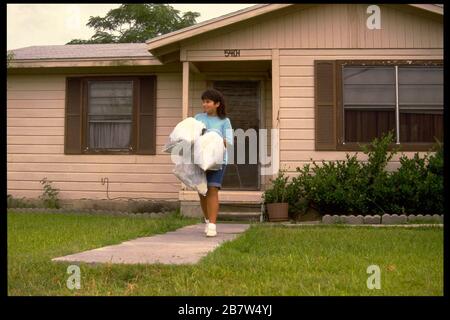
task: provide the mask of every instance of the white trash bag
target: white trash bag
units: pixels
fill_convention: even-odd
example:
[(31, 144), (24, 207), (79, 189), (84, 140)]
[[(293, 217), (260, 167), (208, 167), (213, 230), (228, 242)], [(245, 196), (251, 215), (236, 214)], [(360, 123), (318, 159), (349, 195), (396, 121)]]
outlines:
[(193, 163), (185, 163), (181, 162), (176, 164), (173, 172), (177, 178), (181, 181), (187, 186), (195, 190), (199, 193), (205, 196), (207, 192), (207, 184), (206, 173), (197, 165)]
[(170, 141), (170, 140), (163, 146), (162, 151), (162, 152), (169, 153), (171, 153), (175, 146), (176, 147), (179, 143), (180, 145), (184, 142), (182, 141)]
[(172, 142), (170, 141), (166, 143), (163, 147), (162, 152), (168, 153), (174, 156), (183, 155), (183, 151), (186, 147), (187, 149), (191, 148), (192, 149), (193, 144), (184, 140), (180, 140), (182, 141), (176, 141)]
[(224, 156), (225, 148), (222, 136), (214, 130), (208, 131), (197, 139), (194, 144), (194, 163), (198, 165), (202, 169), (205, 171), (208, 170), (220, 170), (223, 164), (223, 160)]
[(177, 124), (171, 133), (169, 137), (170, 141), (177, 141), (184, 140), (188, 142), (193, 143), (197, 138), (201, 136), (203, 129), (207, 129), (204, 123), (192, 117), (188, 117)]
[(172, 149), (178, 144), (183, 142), (192, 143), (201, 135), (203, 131), (206, 127), (203, 122), (199, 121), (192, 117), (188, 117), (177, 124), (169, 136), (169, 140), (163, 147), (162, 151), (167, 153), (171, 153)]

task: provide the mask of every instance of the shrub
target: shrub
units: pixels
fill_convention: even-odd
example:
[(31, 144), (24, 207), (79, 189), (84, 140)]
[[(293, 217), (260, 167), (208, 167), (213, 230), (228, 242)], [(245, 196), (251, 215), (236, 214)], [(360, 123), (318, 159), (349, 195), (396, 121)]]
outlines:
[(29, 201), (23, 197), (21, 198), (15, 198), (10, 194), (8, 194), (7, 197), (7, 208), (33, 208), (37, 207), (35, 204)]
[(273, 183), (270, 188), (266, 189), (262, 195), (262, 198), (265, 204), (270, 203), (275, 203), (288, 202), (288, 212), (289, 218), (295, 219), (298, 215), (305, 212), (308, 207), (309, 203), (303, 195), (304, 195), (301, 185), (300, 180), (295, 177), (289, 182), (289, 177), (285, 175), (287, 171), (284, 169), (280, 169), (276, 178), (269, 180)]
[(362, 163), (362, 171), (361, 173), (365, 180), (365, 185), (363, 187), (367, 203), (367, 210), (363, 213), (386, 213), (386, 208), (390, 208), (385, 200), (389, 198), (393, 191), (392, 186), (390, 183), (390, 173), (386, 171), (386, 167), (389, 162), (398, 151), (398, 148), (393, 147), (391, 151), (389, 151), (389, 147), (393, 145), (394, 139), (393, 130), (384, 135), (380, 139), (376, 138), (368, 145), (363, 145), (362, 148), (368, 159), (366, 163)]
[(44, 177), (40, 182), (43, 186), (44, 190), (43, 195), (40, 196), (40, 198), (43, 202), (46, 208), (55, 208), (57, 209), (60, 208), (58, 196), (59, 190), (52, 187), (51, 183), (53, 182), (46, 179), (48, 178)]
[(346, 160), (340, 161), (322, 161), (321, 166), (312, 160), (313, 167), (306, 163), (303, 168), (297, 167), (298, 176), (293, 178), (291, 183), (288, 187), (288, 195), (290, 210), (298, 212), (304, 210), (305, 205), (315, 208), (324, 214), (343, 214), (347, 213), (356, 214), (409, 213), (443, 213), (443, 144), (439, 142), (434, 147), (435, 154), (420, 158), (417, 152), (411, 160), (404, 155), (400, 159), (401, 166), (397, 171), (389, 172), (385, 169), (389, 162), (398, 151), (398, 147), (388, 150), (394, 141), (394, 134), (390, 132), (378, 139), (374, 139), (370, 145), (361, 146), (367, 157), (367, 162), (357, 161), (357, 152), (352, 156), (346, 153)]
[(418, 153), (415, 153), (413, 158), (409, 158), (403, 155), (400, 159), (401, 167), (396, 171), (392, 173), (390, 182), (392, 191), (388, 203), (391, 204), (390, 211), (397, 213), (432, 214), (437, 213), (444, 214), (443, 165), (443, 145), (439, 142), (434, 148), (435, 154), (431, 155), (428, 153), (421, 159)]
[(436, 144), (434, 145), (432, 149), (435, 153), (428, 158), (428, 168), (431, 173), (441, 176), (442, 178), (444, 174), (444, 156), (443, 143), (438, 140), (436, 140)]
[(262, 196), (264, 203), (278, 203), (285, 202), (286, 196), (286, 192), (288, 184), (288, 179), (285, 175), (286, 170), (282, 170), (280, 169), (275, 179), (269, 179), (272, 183), (271, 187), (265, 190)]
[(290, 218), (295, 219), (301, 214), (306, 212), (306, 211), (309, 206), (309, 201), (305, 195), (303, 186), (302, 182), (305, 180), (298, 177), (293, 177), (289, 183), (286, 188), (286, 200), (289, 204), (288, 209), (288, 213)]
[(321, 166), (314, 161), (312, 163), (314, 167), (310, 170), (309, 163), (302, 168), (297, 167), (297, 171), (301, 174), (296, 179), (298, 184), (303, 191), (302, 196), (306, 197), (310, 206), (324, 213), (349, 212), (362, 212), (366, 210), (364, 189), (365, 180), (361, 173), (362, 168), (356, 154), (351, 157), (347, 154), (346, 156), (347, 160), (339, 161), (322, 162)]

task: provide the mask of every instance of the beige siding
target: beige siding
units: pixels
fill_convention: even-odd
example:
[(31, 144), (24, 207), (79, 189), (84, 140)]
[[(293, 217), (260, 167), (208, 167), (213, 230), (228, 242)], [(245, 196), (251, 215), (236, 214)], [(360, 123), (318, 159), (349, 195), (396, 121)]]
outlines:
[(207, 82), (205, 78), (205, 74), (201, 73), (191, 73), (190, 78), (190, 91), (189, 93), (190, 97), (190, 101), (188, 113), (189, 116), (193, 116), (198, 113), (203, 111), (201, 97), (202, 93), (207, 89)]
[[(392, 50), (386, 51), (368, 49), (364, 50), (307, 50), (285, 49), (280, 51), (280, 166), (287, 168), (289, 175), (293, 175), (297, 166), (302, 166), (312, 159), (319, 162), (323, 160), (344, 160), (346, 152), (319, 152), (314, 150), (314, 99), (313, 70), (314, 60), (337, 59), (443, 59), (443, 53), (441, 49)], [(399, 165), (399, 154), (390, 163), (388, 169), (396, 169)], [(365, 155), (361, 151), (358, 155), (359, 160), (366, 160)], [(412, 156), (414, 152), (407, 152), (406, 155)]]
[(381, 30), (369, 30), (366, 26), (366, 21), (369, 16), (366, 11), (368, 5), (360, 4), (327, 4), (304, 8), (304, 5), (299, 4), (272, 14), (269, 18), (266, 16), (258, 17), (250, 21), (244, 21), (240, 25), (228, 27), (228, 32), (221, 30), (185, 42), (185, 48), (197, 56), (205, 54), (194, 50), (217, 49), (257, 49), (288, 48), (418, 48), (443, 48), (443, 24), (420, 14), (420, 9), (415, 12), (381, 4)]
[(105, 177), (109, 178), (109, 198), (120, 197), (166, 199), (177, 200), (180, 187), (179, 181), (172, 173), (173, 165), (168, 154), (162, 153), (161, 149), (174, 126), (181, 120), (181, 73), (159, 73), (157, 83), (157, 155), (64, 155), (64, 133), (65, 75), (9, 75), (8, 80), (7, 121), (7, 143), (8, 193), (14, 196), (35, 198), (42, 194), (42, 185), (38, 182), (45, 177), (54, 182), (53, 185), (60, 190), (60, 197), (70, 199), (106, 199), (106, 185), (101, 185), (101, 179)]

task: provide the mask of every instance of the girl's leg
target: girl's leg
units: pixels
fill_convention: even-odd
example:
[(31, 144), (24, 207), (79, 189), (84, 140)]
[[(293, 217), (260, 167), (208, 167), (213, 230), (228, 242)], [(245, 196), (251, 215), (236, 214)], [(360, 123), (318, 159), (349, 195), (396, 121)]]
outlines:
[(206, 197), (207, 207), (207, 211), (209, 218), (210, 223), (211, 223), (215, 224), (216, 222), (219, 208), (218, 189), (219, 188), (210, 186), (209, 188), (208, 186), (208, 191)]
[(199, 193), (198, 193), (199, 195), (202, 211), (205, 218), (206, 219), (208, 220), (210, 218), (208, 218), (207, 201), (207, 196), (204, 196)]

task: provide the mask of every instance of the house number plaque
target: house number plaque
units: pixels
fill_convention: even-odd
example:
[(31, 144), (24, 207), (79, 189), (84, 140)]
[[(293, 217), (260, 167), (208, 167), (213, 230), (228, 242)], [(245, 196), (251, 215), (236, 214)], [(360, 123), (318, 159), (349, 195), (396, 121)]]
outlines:
[(240, 57), (240, 50), (238, 49), (227, 49), (223, 51), (225, 52), (224, 53), (225, 57)]

